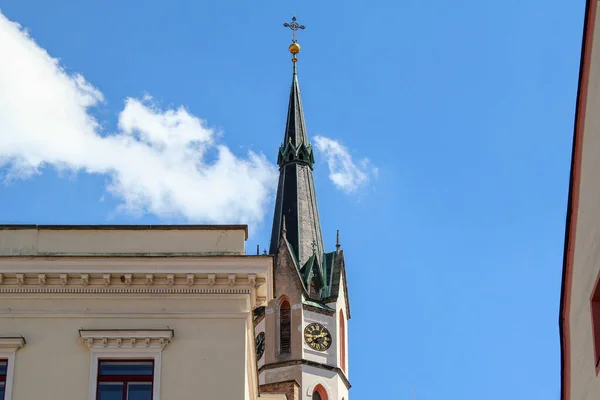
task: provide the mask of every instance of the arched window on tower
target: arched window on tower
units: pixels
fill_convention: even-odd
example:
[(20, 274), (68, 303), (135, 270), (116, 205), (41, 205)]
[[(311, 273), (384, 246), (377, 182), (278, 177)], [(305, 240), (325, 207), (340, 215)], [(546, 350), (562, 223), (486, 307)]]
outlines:
[(325, 390), (323, 386), (319, 384), (315, 388), (312, 395), (312, 400), (328, 400), (327, 392)]
[(280, 354), (291, 353), (291, 309), (289, 301), (285, 300), (280, 304)]
[(341, 369), (346, 373), (346, 343), (345, 320), (344, 315), (342, 310), (340, 310), (339, 315), (339, 332), (340, 354), (340, 361)]

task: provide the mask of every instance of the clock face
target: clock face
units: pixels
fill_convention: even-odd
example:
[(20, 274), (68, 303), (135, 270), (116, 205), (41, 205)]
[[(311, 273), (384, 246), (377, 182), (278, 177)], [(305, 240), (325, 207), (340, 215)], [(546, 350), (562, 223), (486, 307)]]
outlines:
[(327, 350), (330, 346), (332, 342), (332, 338), (330, 332), (322, 325), (318, 323), (312, 323), (307, 325), (304, 331), (304, 338), (306, 343), (313, 349), (319, 351), (323, 351)]
[(261, 332), (256, 336), (255, 341), (256, 351), (257, 357), (257, 361), (259, 361), (262, 357), (264, 353), (265, 345), (265, 332)]

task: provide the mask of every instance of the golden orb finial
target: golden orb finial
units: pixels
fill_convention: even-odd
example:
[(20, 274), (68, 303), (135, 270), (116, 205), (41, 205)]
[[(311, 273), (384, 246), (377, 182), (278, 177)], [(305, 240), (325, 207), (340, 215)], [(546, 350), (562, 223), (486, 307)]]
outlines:
[(289, 51), (294, 55), (295, 55), (300, 52), (301, 47), (300, 46), (298, 43), (292, 43), (289, 47)]

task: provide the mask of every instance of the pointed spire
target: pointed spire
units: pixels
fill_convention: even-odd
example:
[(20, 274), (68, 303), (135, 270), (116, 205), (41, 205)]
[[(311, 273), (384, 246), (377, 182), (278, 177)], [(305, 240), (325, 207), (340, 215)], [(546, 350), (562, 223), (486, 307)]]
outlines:
[(296, 31), (299, 29), (305, 29), (305, 26), (297, 24), (295, 15), (290, 23), (285, 23), (284, 26), (290, 28), (293, 32), (293, 39), (289, 49), (292, 54), (293, 69), (292, 82), (290, 90), (288, 109), (284, 139), (278, 157), (278, 164), (281, 168), (285, 163), (296, 162), (303, 162), (312, 166), (314, 163), (314, 158), (312, 152), (312, 148), (308, 141), (304, 119), (304, 115), (299, 86), (297, 72), (297, 55), (300, 51), (300, 46), (297, 42), (296, 37)]
[(315, 192), (313, 172), (314, 158), (312, 147), (308, 141), (300, 92), (296, 64), (300, 47), (296, 40), (295, 34), (297, 29), (304, 29), (303, 25), (298, 25), (294, 16), (291, 24), (283, 24), (294, 32), (294, 37), (289, 49), (293, 56), (293, 71), (284, 138), (279, 150), (277, 162), (280, 168), (280, 175), (278, 185), (270, 247), (270, 254), (276, 254), (281, 238), (285, 234), (297, 261), (301, 267), (315, 253), (320, 263), (324, 252), (319, 216)]
[(308, 144), (305, 125), (303, 108), (300, 91), (297, 71), (296, 67), (296, 63), (294, 63), (292, 81), (290, 91), (287, 116), (284, 143), (290, 142), (294, 147), (298, 147), (302, 143)]
[(340, 232), (341, 231), (337, 230), (336, 239), (336, 253), (338, 253), (339, 255), (341, 245), (340, 242)]

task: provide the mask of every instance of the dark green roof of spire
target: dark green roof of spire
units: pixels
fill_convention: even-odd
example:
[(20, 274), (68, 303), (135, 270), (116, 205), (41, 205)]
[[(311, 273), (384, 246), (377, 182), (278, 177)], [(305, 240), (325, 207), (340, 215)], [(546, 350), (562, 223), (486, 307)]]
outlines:
[(294, 146), (297, 146), (301, 143), (308, 143), (304, 118), (304, 114), (303, 110), (296, 66), (294, 62), (293, 72), (293, 76), (289, 99), (285, 136), (285, 142), (291, 141)]
[(292, 81), (290, 91), (287, 118), (283, 142), (278, 153), (278, 163), (280, 171), (270, 247), (270, 253), (274, 255), (278, 248), (284, 221), (287, 228), (287, 238), (299, 267), (303, 266), (314, 252), (320, 266), (324, 251), (312, 169), (314, 162), (313, 150), (308, 140), (296, 67), (294, 62)]
[(289, 99), (287, 118), (284, 140), (280, 147), (277, 161), (279, 166), (281, 167), (288, 163), (297, 162), (308, 164), (311, 168), (314, 164), (314, 157), (312, 147), (309, 142), (307, 136), (301, 97), (296, 69), (296, 65), (294, 62), (294, 69), (292, 82)]

